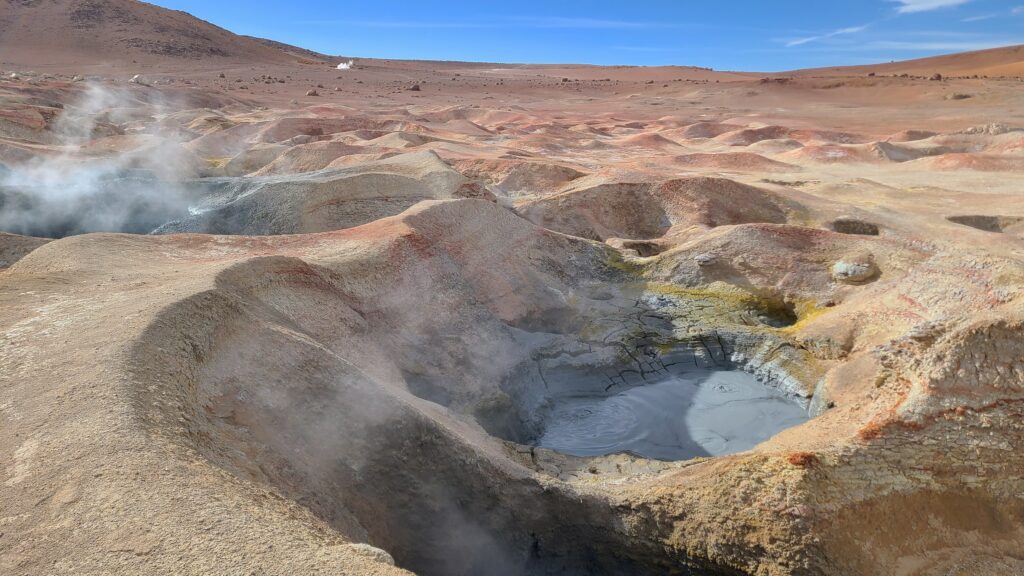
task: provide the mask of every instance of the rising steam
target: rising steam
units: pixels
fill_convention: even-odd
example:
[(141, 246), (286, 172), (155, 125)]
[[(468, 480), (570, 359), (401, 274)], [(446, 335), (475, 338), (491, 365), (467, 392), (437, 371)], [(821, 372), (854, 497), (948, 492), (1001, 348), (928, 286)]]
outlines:
[[(37, 157), (31, 161), (10, 167), (0, 166), (0, 231), (26, 235), (56, 238), (90, 232), (116, 232), (147, 233), (164, 223), (187, 213), (187, 190), (179, 183), (194, 172), (193, 162), (175, 138), (165, 134), (137, 134), (112, 140), (116, 154), (103, 153), (101, 157), (94, 151), (95, 137), (124, 134), (122, 128), (141, 104), (128, 93), (91, 85), (74, 105), (69, 105), (53, 125), (52, 131), (59, 145), (54, 153)], [(166, 107), (160, 104), (146, 103), (147, 109), (160, 111)]]

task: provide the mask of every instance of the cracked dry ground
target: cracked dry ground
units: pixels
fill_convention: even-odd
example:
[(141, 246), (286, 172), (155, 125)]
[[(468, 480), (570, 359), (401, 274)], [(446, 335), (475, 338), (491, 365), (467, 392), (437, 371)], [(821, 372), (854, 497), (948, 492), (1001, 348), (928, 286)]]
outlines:
[[(947, 102), (925, 81), (824, 91), (811, 82), (764, 86), (748, 80), (687, 84), (685, 93), (591, 83), (578, 93), (542, 86), (515, 93), (516, 75), (503, 97), (429, 84), (421, 101), (410, 95), (265, 108), (218, 93), (186, 94), (175, 109), (148, 110), (150, 87), (128, 88), (130, 114), (120, 107), (90, 144), (63, 153), (90, 158), (151, 145), (157, 127), (175, 132), (201, 212), (169, 219), (157, 235), (89, 234), (53, 240), (0, 235), (0, 465), (0, 571), (7, 574), (200, 573), (263, 574), (557, 574), (956, 575), (1024, 573), (1024, 324), (1021, 177), (1024, 132), (994, 121), (1016, 88), (990, 82), (986, 99)], [(614, 391), (689, 364), (740, 367), (805, 405), (813, 418), (741, 453), (666, 463), (630, 455), (572, 457), (529, 445), (539, 431), (535, 415), (558, 382), (587, 382)], [(81, 88), (55, 80), (28, 88), (4, 82), (3, 158), (12, 165), (54, 153), (50, 125)], [(888, 89), (931, 108), (927, 117), (887, 98)], [(471, 103), (445, 104), (454, 91)]]

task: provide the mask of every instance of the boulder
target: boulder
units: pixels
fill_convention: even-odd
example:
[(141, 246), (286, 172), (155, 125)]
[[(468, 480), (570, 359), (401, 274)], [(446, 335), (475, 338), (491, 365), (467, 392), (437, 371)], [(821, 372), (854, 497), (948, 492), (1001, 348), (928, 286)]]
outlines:
[(879, 271), (877, 267), (870, 256), (856, 256), (843, 258), (832, 265), (831, 271), (832, 277), (835, 281), (848, 284), (857, 284), (866, 282), (876, 277)]

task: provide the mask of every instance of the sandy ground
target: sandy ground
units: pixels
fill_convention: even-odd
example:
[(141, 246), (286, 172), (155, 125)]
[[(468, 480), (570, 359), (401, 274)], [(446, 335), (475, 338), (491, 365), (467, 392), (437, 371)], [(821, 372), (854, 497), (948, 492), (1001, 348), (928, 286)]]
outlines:
[[(221, 571), (389, 573), (389, 559), (424, 574), (475, 573), (483, 556), (499, 556), (508, 573), (657, 572), (669, 566), (766, 574), (872, 574), (1016, 573), (1021, 525), (1002, 503), (1017, 494), (1008, 447), (1019, 441), (1010, 416), (1021, 381), (1016, 351), (1022, 252), (1020, 183), (1024, 146), (1017, 81), (865, 77), (764, 82), (758, 77), (685, 69), (601, 69), (358, 61), (353, 71), (306, 65), (140, 67), (114, 74), (102, 67), (24, 70), (0, 82), (9, 183), (50, 173), (89, 176), (85, 199), (116, 176), (145, 201), (151, 190), (175, 199), (164, 231), (305, 236), (76, 236), (53, 242), (5, 236), (2, 284), (5, 386), (3, 564), (7, 573), (198, 572)], [(540, 373), (577, 360), (582, 345), (603, 378), (631, 378), (612, 344), (660, 353), (695, 334), (777, 389), (812, 405), (814, 418), (739, 456), (680, 465), (619, 456), (578, 460), (528, 447), (546, 384), (523, 372), (531, 356), (555, 358)], [(670, 325), (623, 333), (630, 317), (593, 313), (622, 298), (674, 319)], [(407, 412), (381, 437), (376, 418), (349, 413), (329, 397)], [(87, 135), (70, 140), (58, 120), (85, 109)], [(936, 384), (977, 348), (989, 358), (945, 384)], [(324, 393), (314, 382), (345, 383), (359, 375), (356, 391)], [(438, 435), (437, 443), (410, 454), (401, 442)], [(578, 492), (617, 511), (570, 504)], [(868, 536), (896, 515), (899, 534)], [(534, 501), (530, 519), (493, 512), (518, 508)], [(798, 324), (756, 319), (788, 309)], [(618, 536), (593, 531), (623, 521), (632, 527)], [(444, 498), (422, 474), (440, 469)], [(51, 191), (73, 188), (66, 175), (46, 184)], [(614, 555), (576, 556), (596, 543)], [(648, 524), (652, 508), (677, 526)], [(433, 537), (412, 517), (443, 528)], [(311, 416), (307, 403), (334, 407)], [(82, 102), (102, 93), (96, 110)], [(127, 82), (139, 70), (146, 85)]]
[[(70, 59), (31, 51), (5, 53), (0, 88), (0, 183), (5, 229), (66, 238), (0, 234), (0, 572), (12, 574), (337, 574), (649, 574), (1008, 575), (1024, 573), (1023, 429), (1024, 122), (1015, 49), (888, 68), (807, 71), (771, 76), (699, 69), (440, 63), (357, 59), (352, 70), (336, 70), (335, 62), (211, 31), (189, 50), (224, 50), (201, 60), (143, 51), (119, 57), (120, 44)], [(626, 455), (575, 457), (536, 447), (545, 408), (580, 380), (641, 391), (681, 361), (747, 370), (777, 394), (808, 407), (810, 419), (738, 454), (667, 462)], [(160, 234), (122, 234), (144, 217)], [(180, 37), (170, 32), (155, 49), (178, 50)], [(32, 45), (19, 19), (18, 45)]]

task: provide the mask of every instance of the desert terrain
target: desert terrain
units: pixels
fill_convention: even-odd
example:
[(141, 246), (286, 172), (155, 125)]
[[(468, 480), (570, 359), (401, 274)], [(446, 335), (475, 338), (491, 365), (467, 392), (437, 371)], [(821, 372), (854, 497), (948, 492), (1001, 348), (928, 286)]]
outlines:
[(0, 5), (0, 574), (750, 575), (1024, 575), (1024, 46), (882, 65), (769, 74), (684, 67), (613, 67), (378, 60), (315, 52), (231, 33), (184, 14), (129, 0), (53, 0)]

